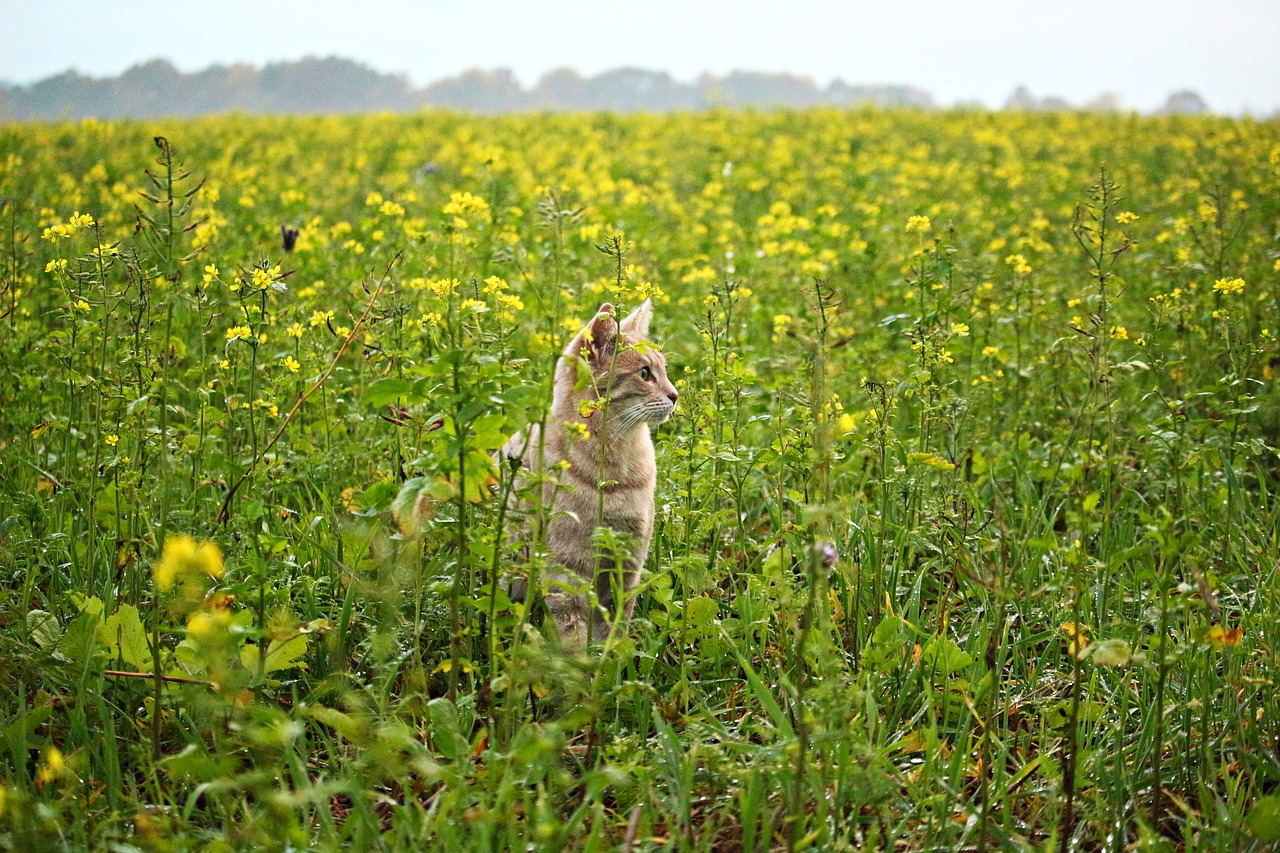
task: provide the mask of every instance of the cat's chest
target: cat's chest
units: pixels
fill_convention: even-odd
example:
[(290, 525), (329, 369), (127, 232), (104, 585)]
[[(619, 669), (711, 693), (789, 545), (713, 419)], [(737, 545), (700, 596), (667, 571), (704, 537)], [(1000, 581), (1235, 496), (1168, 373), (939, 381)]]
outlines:
[(606, 466), (607, 486), (615, 485), (624, 490), (648, 488), (652, 490), (656, 473), (655, 451), (646, 430), (633, 440), (619, 443), (610, 449), (606, 456), (609, 462)]

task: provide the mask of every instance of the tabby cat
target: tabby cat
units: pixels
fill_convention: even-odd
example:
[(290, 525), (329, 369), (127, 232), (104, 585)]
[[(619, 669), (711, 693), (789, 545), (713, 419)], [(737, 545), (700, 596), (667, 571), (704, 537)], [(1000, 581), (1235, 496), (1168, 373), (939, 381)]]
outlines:
[[(649, 425), (664, 423), (674, 411), (678, 394), (667, 375), (664, 354), (647, 340), (653, 305), (648, 299), (619, 324), (609, 303), (604, 304), (591, 322), (566, 346), (557, 364), (552, 405), (544, 436), (536, 423), (512, 438), (502, 450), (503, 456), (526, 471), (550, 472), (542, 481), (540, 497), (546, 510), (546, 544), (551, 557), (546, 600), (564, 646), (579, 648), (607, 636), (617, 614), (617, 596), (621, 596), (623, 617), (630, 617), (635, 603), (630, 593), (645, 562), (653, 529), (656, 467)], [(593, 538), (597, 527), (608, 528), (625, 543), (620, 550), (607, 554)], [(512, 583), (512, 596), (518, 600), (525, 596), (524, 580)], [(594, 588), (594, 605), (587, 591)]]

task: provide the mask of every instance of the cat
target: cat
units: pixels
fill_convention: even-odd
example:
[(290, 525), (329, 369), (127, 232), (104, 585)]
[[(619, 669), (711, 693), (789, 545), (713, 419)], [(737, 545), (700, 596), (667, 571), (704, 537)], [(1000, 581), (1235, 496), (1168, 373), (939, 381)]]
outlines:
[[(679, 394), (667, 375), (664, 355), (647, 337), (654, 307), (647, 300), (619, 324), (609, 303), (603, 304), (591, 322), (568, 343), (557, 362), (552, 403), (544, 434), (537, 423), (512, 437), (500, 451), (510, 464), (528, 472), (547, 472), (540, 489), (546, 523), (546, 545), (550, 554), (546, 602), (564, 647), (580, 649), (590, 640), (605, 640), (617, 616), (616, 594), (622, 595), (622, 617), (630, 618), (636, 601), (631, 593), (646, 560), (653, 530), (656, 462), (649, 426), (664, 423), (674, 412)], [(620, 553), (603, 553), (593, 538), (598, 526), (622, 535), (626, 544)], [(526, 593), (524, 580), (511, 583), (512, 599), (522, 600)], [(594, 587), (595, 607), (583, 589)]]

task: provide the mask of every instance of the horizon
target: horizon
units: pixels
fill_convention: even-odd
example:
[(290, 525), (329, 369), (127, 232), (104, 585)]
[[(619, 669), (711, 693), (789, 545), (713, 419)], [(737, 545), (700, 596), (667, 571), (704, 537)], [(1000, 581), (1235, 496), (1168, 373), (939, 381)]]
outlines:
[[(1272, 48), (1280, 29), (1280, 5), (1260, 0), (1132, 0), (1119, 9), (1105, 0), (1079, 0), (1070, 6), (983, 0), (958, 8), (933, 0), (913, 0), (892, 6), (819, 0), (797, 3), (780, 16), (765, 0), (695, 4), (656, 0), (640, 15), (609, 19), (587, 0), (553, 0), (534, 6), (510, 0), (478, 0), (464, 8), (398, 0), (374, 0), (358, 7), (340, 0), (283, 0), (263, 9), (245, 0), (223, 2), (214, 16), (196, 7), (130, 1), (104, 13), (87, 0), (69, 0), (56, 6), (2, 1), (9, 24), (0, 36), (0, 80), (21, 87), (69, 71), (103, 79), (159, 57), (184, 73), (245, 63), (258, 67), (310, 57), (351, 59), (384, 74), (403, 74), (416, 89), (473, 69), (508, 69), (525, 89), (553, 70), (570, 67), (586, 78), (624, 66), (666, 73), (680, 83), (737, 71), (794, 75), (823, 88), (837, 79), (852, 85), (903, 85), (930, 92), (940, 107), (974, 103), (997, 109), (1022, 85), (1038, 98), (1057, 97), (1078, 106), (1110, 93), (1124, 110), (1154, 111), (1175, 91), (1194, 91), (1217, 113), (1266, 115), (1280, 111), (1280, 53)], [(157, 11), (163, 11), (172, 32), (164, 34), (168, 49), (155, 49)]]

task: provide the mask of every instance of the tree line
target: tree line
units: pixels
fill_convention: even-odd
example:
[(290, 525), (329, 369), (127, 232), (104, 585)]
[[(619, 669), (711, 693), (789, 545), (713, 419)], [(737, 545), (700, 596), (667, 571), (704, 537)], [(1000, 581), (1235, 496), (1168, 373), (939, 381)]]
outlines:
[[(822, 87), (809, 78), (792, 74), (736, 71), (722, 76), (705, 74), (691, 82), (679, 82), (665, 72), (626, 67), (586, 77), (567, 67), (547, 72), (530, 88), (523, 87), (510, 69), (472, 70), (416, 88), (404, 74), (383, 74), (360, 62), (338, 57), (312, 58), (268, 64), (260, 68), (248, 64), (217, 65), (192, 73), (181, 72), (164, 58), (136, 65), (116, 77), (96, 78), (70, 70), (30, 84), (0, 84), (0, 120), (21, 120), (193, 116), (230, 112), (261, 114), (328, 114), (358, 112), (408, 112), (431, 106), (477, 112), (604, 110), (621, 112), (695, 110), (717, 107), (800, 108), (819, 105), (850, 106), (860, 104), (930, 108), (936, 106), (930, 92), (908, 85), (852, 85), (838, 79)], [(1005, 106), (1014, 109), (1063, 109), (1071, 106), (1057, 98), (1036, 99), (1020, 86)], [(1166, 112), (1204, 112), (1209, 109), (1194, 92), (1172, 95)], [(1085, 109), (1115, 109), (1115, 96), (1104, 95)]]

